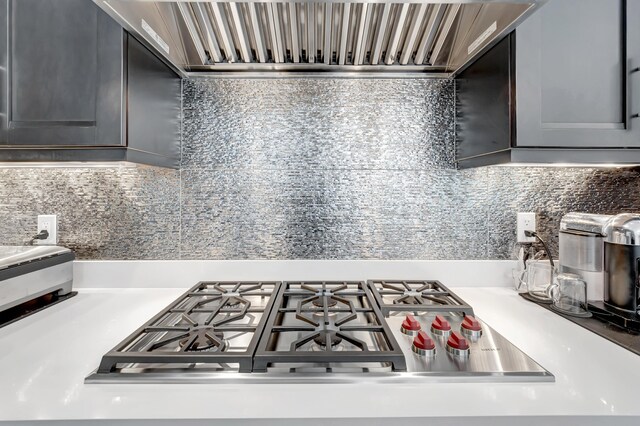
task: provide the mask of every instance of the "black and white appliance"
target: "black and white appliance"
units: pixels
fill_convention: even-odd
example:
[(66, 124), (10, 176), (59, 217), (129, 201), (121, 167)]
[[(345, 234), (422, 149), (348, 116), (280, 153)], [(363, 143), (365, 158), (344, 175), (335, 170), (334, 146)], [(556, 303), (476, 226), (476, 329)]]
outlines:
[[(0, 246), (0, 326), (5, 325), (25, 315), (27, 311), (19, 308), (24, 304), (46, 295), (51, 295), (50, 300), (39, 304), (39, 309), (68, 297), (72, 294), (73, 268), (74, 253), (69, 249), (57, 246)], [(28, 313), (34, 313), (34, 307), (30, 307)]]
[(554, 376), (472, 314), (472, 308), (438, 281), (371, 280), (363, 281), (201, 282), (185, 293), (104, 356), (97, 370), (86, 379), (86, 383), (148, 383), (247, 382), (292, 383), (357, 382), (362, 380), (404, 382), (427, 380), (468, 381), (554, 381)]

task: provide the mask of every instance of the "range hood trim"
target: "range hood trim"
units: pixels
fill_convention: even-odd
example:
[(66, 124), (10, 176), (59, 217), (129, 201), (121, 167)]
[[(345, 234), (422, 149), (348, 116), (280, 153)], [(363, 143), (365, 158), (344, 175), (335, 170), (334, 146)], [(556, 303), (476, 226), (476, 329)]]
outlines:
[[(287, 73), (314, 74), (322, 73), (341, 74), (345, 77), (371, 77), (376, 74), (401, 75), (415, 78), (436, 77), (453, 78), (496, 44), (519, 24), (548, 0), (435, 0), (427, 1), (405, 0), (327, 0), (323, 1), (297, 0), (245, 0), (238, 2), (219, 0), (196, 1), (192, 0), (118, 0), (121, 4), (138, 3), (161, 4), (176, 4), (175, 29), (180, 43), (173, 40), (186, 65), (178, 64), (159, 43), (134, 24), (141, 16), (125, 16), (112, 6), (113, 0), (92, 0), (183, 78), (249, 73), (261, 77), (287, 77)], [(479, 42), (479, 48), (470, 51), (464, 60), (451, 63), (452, 51), (461, 56), (459, 45), (468, 43), (468, 32), (459, 44), (454, 23), (462, 13), (461, 5), (473, 5), (496, 4), (529, 6), (521, 11), (516, 9), (516, 19), (511, 14), (507, 25), (502, 25)], [(309, 13), (318, 4), (317, 17), (323, 18), (318, 27), (319, 34), (307, 27), (302, 27), (301, 16), (296, 15), (296, 4), (299, 12)], [(223, 20), (220, 15), (226, 4), (231, 5), (229, 18), (240, 27), (242, 37), (238, 38), (237, 30), (219, 26)], [(268, 62), (266, 39), (271, 40), (271, 57), (288, 62)], [(381, 23), (377, 31), (388, 32), (385, 38), (368, 26), (376, 25), (375, 18)], [(382, 43), (397, 55), (382, 57)], [(447, 54), (447, 63), (430, 65), (429, 60), (437, 60)], [(246, 6), (248, 23), (239, 14), (241, 4)], [(411, 51), (403, 51), (398, 45), (400, 36)], [(193, 38), (198, 32), (194, 25), (205, 27), (200, 38)], [(188, 15), (186, 3), (193, 3), (194, 16)], [(398, 8), (395, 18), (387, 15), (394, 4)], [(374, 5), (385, 5), (378, 9), (380, 15), (372, 17)], [(414, 6), (413, 19), (406, 15), (409, 5)], [(264, 18), (258, 15), (258, 4), (263, 4)], [(302, 56), (310, 47), (313, 51), (304, 62)], [(275, 22), (281, 15), (287, 15), (291, 20)], [(370, 64), (363, 63), (367, 52), (371, 53)], [(346, 59), (347, 52), (354, 55), (352, 65)], [(430, 20), (421, 25), (416, 25), (415, 19)], [(453, 40), (448, 34), (442, 35), (443, 28), (453, 33)], [(195, 56), (200, 59), (201, 65), (187, 58)], [(332, 14), (341, 5), (345, 13)], [(347, 36), (353, 46), (353, 53), (347, 46)], [(415, 57), (420, 64), (409, 63), (409, 58)], [(212, 4), (210, 13), (201, 5)], [(252, 50), (259, 61), (253, 62), (251, 56)], [(214, 26), (222, 39), (216, 40)], [(345, 22), (353, 27), (352, 31), (344, 27)], [(250, 47), (249, 42), (256, 40), (258, 45)], [(257, 22), (262, 22), (262, 27), (253, 29)], [(205, 15), (212, 20), (205, 24)], [(226, 56), (229, 62), (220, 62)], [(333, 24), (326, 17), (333, 17)], [(469, 28), (476, 23), (474, 18)], [(328, 38), (325, 33), (331, 28)], [(282, 6), (278, 14), (278, 4)]]

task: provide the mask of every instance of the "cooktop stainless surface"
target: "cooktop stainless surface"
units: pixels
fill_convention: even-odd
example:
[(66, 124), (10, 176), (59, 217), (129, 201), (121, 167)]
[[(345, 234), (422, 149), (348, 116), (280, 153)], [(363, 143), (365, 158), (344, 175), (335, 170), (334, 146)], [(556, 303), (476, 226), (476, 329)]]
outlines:
[(203, 382), (224, 383), (330, 383), (442, 381), (554, 381), (554, 376), (474, 315), (471, 307), (438, 281), (371, 280), (367, 282), (354, 281), (276, 282), (202, 282), (195, 286), (104, 356), (98, 370), (85, 379), (87, 383), (196, 383)]

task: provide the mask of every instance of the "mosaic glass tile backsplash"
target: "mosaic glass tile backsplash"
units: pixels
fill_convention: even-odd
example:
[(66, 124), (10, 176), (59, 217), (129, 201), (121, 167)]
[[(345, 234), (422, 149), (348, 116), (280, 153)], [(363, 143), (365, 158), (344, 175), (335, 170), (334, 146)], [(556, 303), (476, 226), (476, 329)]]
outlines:
[(517, 211), (537, 211), (540, 233), (550, 239), (552, 251), (557, 251), (557, 235), (560, 217), (569, 210), (605, 213), (640, 210), (640, 169), (545, 168), (539, 167), (492, 167), (454, 171), (454, 89), (451, 81), (426, 79), (193, 79), (184, 82), (182, 164), (179, 171), (142, 166), (106, 168), (0, 168), (0, 244), (26, 244), (35, 231), (37, 214), (58, 214), (60, 243), (74, 249), (79, 258), (92, 259), (507, 259), (516, 256), (515, 221)]

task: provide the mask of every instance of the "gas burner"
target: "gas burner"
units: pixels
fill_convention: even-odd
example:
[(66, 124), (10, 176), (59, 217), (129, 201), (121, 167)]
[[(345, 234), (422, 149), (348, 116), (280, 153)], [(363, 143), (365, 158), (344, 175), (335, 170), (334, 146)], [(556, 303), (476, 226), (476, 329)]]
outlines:
[[(430, 303), (442, 305), (448, 305), (449, 301), (445, 298), (439, 297), (433, 294), (429, 294), (430, 292), (434, 293), (433, 286), (427, 284), (418, 288), (417, 290), (404, 290), (398, 298), (393, 300), (393, 304), (420, 305), (424, 305)], [(383, 288), (394, 291), (401, 291), (402, 289), (386, 284)]]
[(267, 371), (270, 365), (305, 364), (310, 366), (316, 364), (326, 365), (330, 369), (338, 365), (343, 366), (347, 363), (356, 366), (365, 363), (392, 364), (394, 370), (403, 371), (407, 368), (403, 353), (376, 305), (372, 295), (364, 282), (285, 282), (278, 294), (266, 328), (254, 357), (254, 371), (261, 372)]
[[(195, 310), (212, 304), (217, 306), (205, 320), (205, 324), (219, 325), (225, 323), (244, 317), (251, 306), (251, 302), (242, 296), (260, 288), (258, 285), (248, 285), (243, 288), (239, 285), (236, 285), (232, 288), (226, 288), (220, 283), (213, 283), (212, 288), (218, 292), (206, 292), (207, 297), (202, 298), (202, 300), (196, 300), (190, 310), (192, 312)], [(224, 315), (228, 313), (234, 313), (229, 315)]]
[(212, 326), (198, 326), (190, 329), (187, 336), (183, 339), (179, 341), (180, 349), (182, 351), (206, 351), (210, 350), (217, 351), (222, 351), (226, 349), (227, 344), (224, 338), (224, 333), (217, 331)]
[(224, 301), (224, 305), (230, 308), (237, 308), (242, 305), (246, 305), (244, 304), (250, 305), (250, 303), (248, 303), (244, 300), (240, 298), (229, 297)]
[[(312, 312), (312, 316), (315, 318), (323, 318), (325, 315), (323, 308)], [(337, 313), (336, 312), (328, 311), (326, 315), (331, 319), (334, 319), (337, 315)]]
[(317, 333), (316, 337), (313, 339), (316, 344), (325, 348), (328, 340), (330, 343), (330, 347), (334, 347), (342, 342), (343, 339), (339, 336), (337, 331), (328, 330), (324, 333)]
[[(318, 344), (314, 342), (314, 344), (310, 346), (309, 351), (314, 352), (326, 352), (326, 344)], [(345, 350), (344, 344), (341, 342), (331, 347), (331, 351), (334, 352), (341, 352)]]
[(334, 292), (340, 291), (345, 289), (348, 287), (343, 284), (331, 289), (327, 288), (325, 283), (321, 288), (317, 289), (310, 285), (306, 284), (302, 284), (300, 287), (303, 289), (315, 294), (314, 298), (310, 298), (312, 304), (318, 307), (325, 307), (323, 306), (331, 307), (335, 306), (339, 301), (334, 297)]
[(473, 316), (473, 311), (470, 306), (438, 281), (417, 281), (387, 280), (368, 280), (368, 284), (383, 314), (387, 317), (392, 311), (417, 312), (458, 312)]
[[(317, 327), (320, 327), (320, 322), (304, 314), (311, 312), (313, 317), (322, 317), (324, 325), (329, 325), (332, 321), (332, 316), (334, 325), (339, 331), (339, 326), (354, 319), (357, 315), (353, 302), (340, 296), (339, 292), (348, 288), (346, 285), (341, 285), (331, 290), (327, 289), (325, 282), (319, 291), (312, 287), (304, 284), (300, 286), (301, 289), (317, 294), (303, 299), (297, 303), (296, 318)], [(335, 321), (336, 313), (346, 311), (348, 315), (340, 320)], [(310, 309), (309, 304), (323, 308), (322, 310)], [(337, 307), (338, 303), (340, 303), (341, 307)]]
[(320, 297), (321, 296), (318, 297), (312, 301), (312, 304), (318, 307), (323, 307), (326, 305), (329, 307), (335, 306), (338, 302), (337, 300), (332, 297)]
[[(176, 350), (181, 352), (200, 351), (206, 351), (212, 349), (216, 351), (223, 351), (226, 347), (226, 343), (224, 340), (224, 334), (211, 326), (201, 326), (195, 325), (191, 327), (176, 327), (170, 330), (167, 328), (169, 332), (161, 339), (157, 340), (149, 347), (149, 351), (162, 350), (160, 349), (171, 350)], [(178, 346), (174, 347), (177, 340)], [(178, 331), (178, 334), (173, 333)]]

